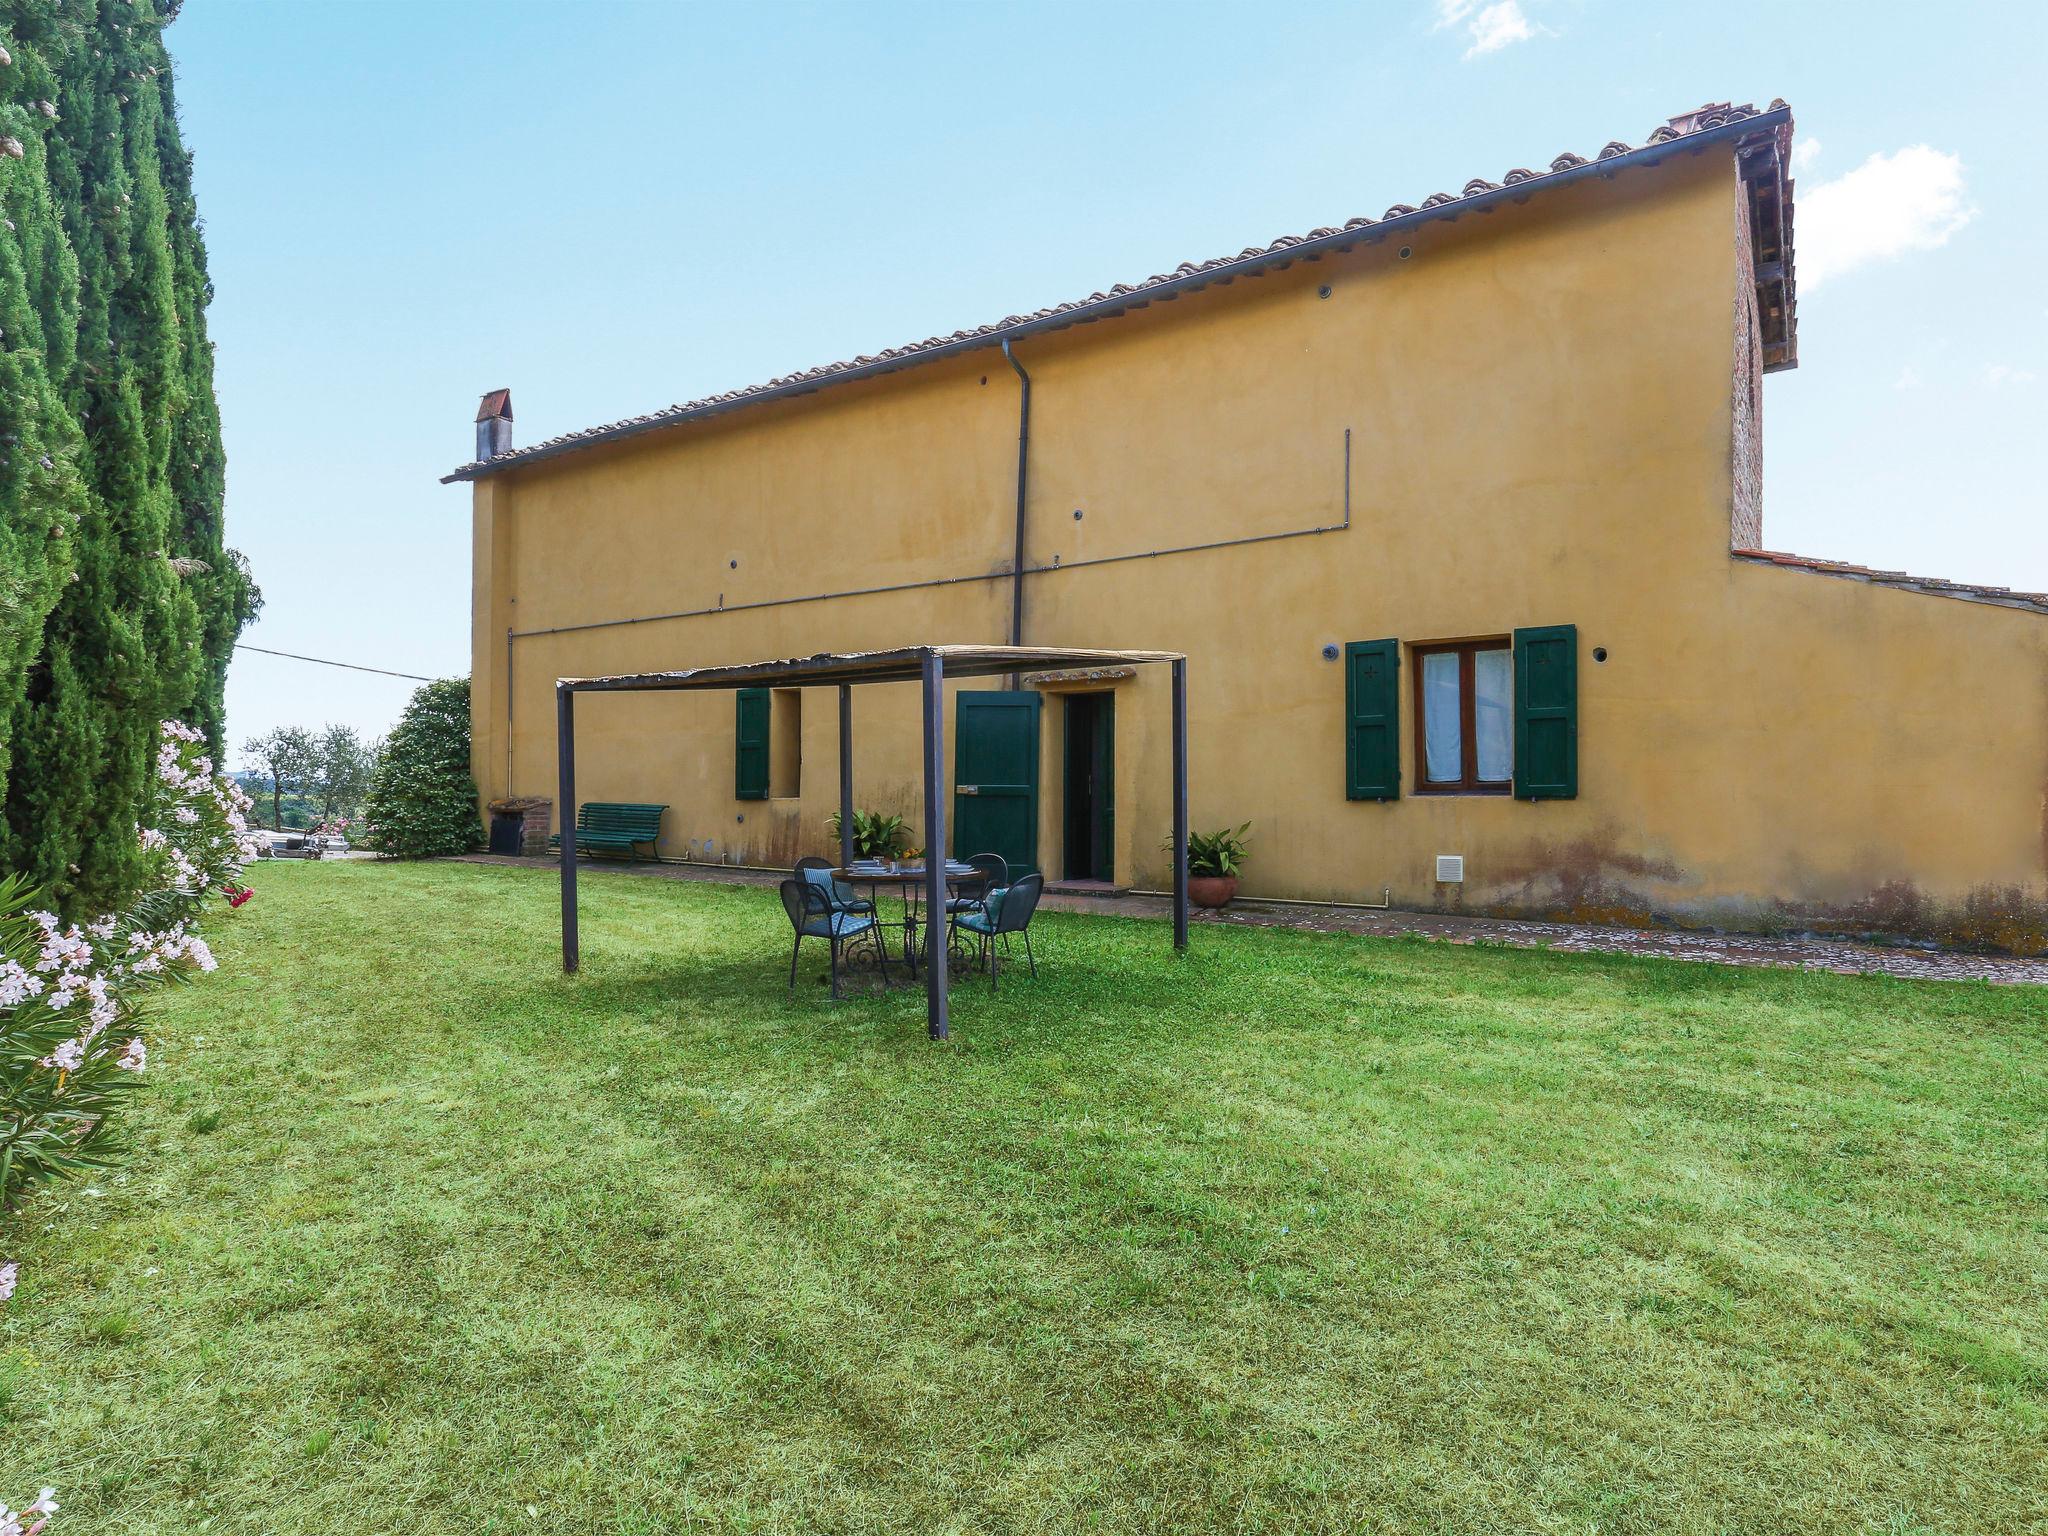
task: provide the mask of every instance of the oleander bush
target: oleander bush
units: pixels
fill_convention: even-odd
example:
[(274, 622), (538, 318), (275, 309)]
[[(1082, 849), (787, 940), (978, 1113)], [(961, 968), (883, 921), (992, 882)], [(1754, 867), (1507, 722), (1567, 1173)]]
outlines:
[[(0, 875), (0, 1236), (22, 1197), (38, 1185), (105, 1167), (118, 1152), (117, 1113), (147, 1065), (143, 1004), (152, 988), (215, 968), (212, 953), (193, 925), (204, 902), (218, 897), (237, 908), (249, 898), (237, 877), (257, 846), (244, 818), (250, 802), (235, 785), (217, 775), (197, 730), (171, 720), (162, 724), (144, 823), (135, 833), (151, 888), (122, 910), (83, 924), (65, 922), (46, 906), (46, 893), (20, 874)], [(19, 1273), (10, 1261), (0, 1268), (0, 1301), (13, 1292)]]

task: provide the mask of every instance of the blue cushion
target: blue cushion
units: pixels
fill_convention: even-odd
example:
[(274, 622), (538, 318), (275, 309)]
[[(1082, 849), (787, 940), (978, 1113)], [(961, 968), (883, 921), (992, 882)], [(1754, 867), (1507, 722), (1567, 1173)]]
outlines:
[(860, 934), (873, 926), (873, 918), (845, 911), (836, 911), (828, 916), (814, 916), (807, 921), (802, 931), (805, 936), (848, 938)]
[(1000, 887), (989, 891), (978, 909), (970, 911), (959, 917), (960, 926), (982, 934), (993, 934), (1000, 917), (1002, 903), (1008, 892), (1009, 887)]
[(850, 888), (835, 878), (834, 871), (828, 868), (808, 867), (800, 872), (805, 881), (821, 890), (836, 909), (862, 912), (873, 911), (872, 903), (856, 896)]

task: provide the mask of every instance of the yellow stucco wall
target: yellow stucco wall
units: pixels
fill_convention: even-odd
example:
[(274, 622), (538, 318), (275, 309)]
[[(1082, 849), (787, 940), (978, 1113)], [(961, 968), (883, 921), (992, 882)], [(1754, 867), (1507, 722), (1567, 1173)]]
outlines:
[[(1440, 907), (1751, 924), (1781, 920), (1924, 931), (2027, 948), (2048, 942), (2048, 617), (1730, 560), (1731, 318), (1738, 289), (1736, 181), (1727, 155), (1709, 153), (1592, 182), (1016, 346), (1035, 383), (1027, 564), (1064, 567), (1025, 578), (1028, 643), (1176, 648), (1189, 652), (1194, 824), (1254, 823), (1246, 892)], [(890, 645), (1006, 640), (1010, 597), (1010, 567), (1018, 384), (994, 350), (504, 472), (476, 485), (475, 767), (483, 795), (554, 793), (554, 679)], [(1384, 805), (1343, 798), (1343, 666), (1322, 657), (1325, 644), (1393, 636), (1412, 644), (1561, 622), (1579, 628), (1580, 794), (1570, 802), (1411, 795)], [(730, 696), (583, 697), (578, 704), (580, 797), (670, 802), (663, 852), (776, 865), (828, 846), (823, 820), (836, 803), (836, 697), (817, 689), (804, 700), (802, 794), (790, 800), (735, 801)], [(1167, 682), (1163, 671), (1117, 684), (1117, 878), (1144, 888), (1167, 879)], [(857, 691), (857, 800), (920, 819), (915, 689)], [(1040, 853), (1058, 875), (1060, 709), (1047, 705)], [(1342, 522), (1349, 432), (1351, 523), (1346, 530), (1075, 568), (1074, 562)], [(508, 698), (505, 634), (680, 612), (695, 615), (515, 639)], [(944, 579), (951, 584), (773, 607), (746, 604)], [(1466, 856), (1463, 889), (1433, 881), (1437, 853)]]

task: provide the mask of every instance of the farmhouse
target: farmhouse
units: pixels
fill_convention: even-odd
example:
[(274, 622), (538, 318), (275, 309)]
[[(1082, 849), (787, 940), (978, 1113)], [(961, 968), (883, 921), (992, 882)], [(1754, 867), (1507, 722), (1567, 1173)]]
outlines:
[[(485, 801), (553, 793), (556, 679), (934, 643), (1169, 647), (1187, 653), (1194, 825), (1253, 824), (1247, 894), (1584, 919), (1898, 933), (2040, 952), (2048, 936), (2048, 598), (1770, 552), (1762, 524), (1762, 381), (1798, 362), (1789, 108), (1707, 107), (1608, 146), (1061, 305), (515, 450), (505, 391), (478, 412), (478, 457), (447, 478), (473, 483), (473, 770)], [(1169, 878), (1164, 678), (1115, 667), (1051, 672), (952, 692), (953, 843), (1061, 878), (1157, 889)], [(825, 849), (837, 791), (837, 710), (830, 695), (774, 690), (586, 699), (577, 714), (582, 797), (667, 804), (662, 854), (774, 866)], [(857, 803), (919, 818), (918, 694), (894, 686), (869, 690), (856, 743)]]

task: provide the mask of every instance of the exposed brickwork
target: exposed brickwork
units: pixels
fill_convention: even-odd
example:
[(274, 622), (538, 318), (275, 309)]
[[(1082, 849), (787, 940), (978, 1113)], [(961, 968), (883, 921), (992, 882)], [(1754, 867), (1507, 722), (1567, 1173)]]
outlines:
[(1763, 452), (1761, 420), (1763, 361), (1749, 201), (1739, 182), (1736, 190), (1735, 249), (1736, 267), (1733, 366), (1731, 380), (1732, 429), (1731, 440), (1731, 549), (1760, 548)]
[(516, 797), (490, 801), (487, 808), (492, 814), (518, 812), (522, 816), (521, 839), (522, 854), (529, 857), (547, 856), (553, 803), (550, 797)]

